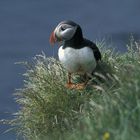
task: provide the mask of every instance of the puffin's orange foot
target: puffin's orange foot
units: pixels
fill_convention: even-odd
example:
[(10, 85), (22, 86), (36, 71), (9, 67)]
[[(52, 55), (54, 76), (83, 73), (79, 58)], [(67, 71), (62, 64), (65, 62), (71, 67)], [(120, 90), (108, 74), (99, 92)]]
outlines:
[(80, 83), (82, 84), (77, 84), (75, 85), (75, 89), (81, 90), (85, 89), (85, 83)]
[(73, 83), (67, 83), (65, 86), (66, 88), (73, 89), (75, 88), (75, 84)]
[(66, 88), (73, 89), (81, 90), (85, 88), (85, 84), (84, 83), (80, 84), (68, 83), (67, 85), (66, 83)]

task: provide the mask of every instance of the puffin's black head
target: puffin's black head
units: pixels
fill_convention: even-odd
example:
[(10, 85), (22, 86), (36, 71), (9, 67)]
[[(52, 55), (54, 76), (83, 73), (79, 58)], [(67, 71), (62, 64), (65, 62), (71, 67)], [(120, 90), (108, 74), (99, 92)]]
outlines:
[(64, 42), (70, 41), (74, 41), (76, 42), (81, 40), (82, 39), (83, 39), (82, 31), (80, 26), (74, 22), (69, 20), (65, 20), (67, 21), (63, 21), (59, 23), (55, 29), (51, 34), (50, 39), (50, 43), (53, 44), (57, 42), (65, 41)]

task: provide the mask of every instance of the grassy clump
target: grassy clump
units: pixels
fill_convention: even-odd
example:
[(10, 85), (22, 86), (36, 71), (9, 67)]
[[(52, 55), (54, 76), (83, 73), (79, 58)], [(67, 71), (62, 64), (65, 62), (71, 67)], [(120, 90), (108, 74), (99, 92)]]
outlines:
[(17, 91), (16, 96), (16, 100), (20, 106), (20, 110), (15, 115), (15, 119), (9, 122), (16, 130), (17, 134), (24, 139), (31, 140), (94, 140), (138, 140), (140, 137), (140, 76), (140, 53), (139, 44), (132, 40), (128, 48), (128, 52), (121, 54), (113, 54), (111, 50), (103, 50), (105, 44), (103, 42), (98, 44), (102, 52), (102, 61), (99, 65), (92, 80), (91, 78), (88, 88), (83, 90), (72, 90), (65, 88), (66, 78), (66, 72), (58, 61), (53, 58), (46, 58), (44, 54), (35, 57), (32, 64), (24, 63), (27, 67), (27, 71), (25, 74), (24, 88)]

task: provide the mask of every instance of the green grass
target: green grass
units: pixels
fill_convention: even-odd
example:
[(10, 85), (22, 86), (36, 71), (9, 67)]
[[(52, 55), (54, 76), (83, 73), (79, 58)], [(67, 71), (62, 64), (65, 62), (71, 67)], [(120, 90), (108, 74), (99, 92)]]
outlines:
[[(102, 53), (102, 59), (93, 77), (89, 82), (89, 86), (83, 90), (72, 90), (65, 88), (66, 78), (67, 73), (58, 61), (53, 58), (48, 58), (43, 54), (36, 56), (32, 63), (24, 63), (27, 69), (26, 73), (24, 75), (24, 87), (16, 91), (16, 102), (21, 106), (18, 112), (14, 114), (14, 119), (9, 121), (8, 122), (16, 132), (18, 137), (28, 140), (139, 140), (140, 136), (140, 45), (131, 38), (131, 40), (128, 46), (128, 51), (123, 54), (113, 54), (112, 49), (105, 49), (106, 47), (104, 42), (97, 43)], [(77, 82), (81, 78), (77, 77), (74, 77), (73, 81)]]

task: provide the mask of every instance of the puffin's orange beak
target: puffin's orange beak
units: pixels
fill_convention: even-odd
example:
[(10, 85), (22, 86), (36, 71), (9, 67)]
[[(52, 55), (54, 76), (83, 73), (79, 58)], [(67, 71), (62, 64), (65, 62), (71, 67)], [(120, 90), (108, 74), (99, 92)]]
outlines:
[(57, 40), (56, 39), (54, 31), (53, 31), (50, 36), (50, 40), (49, 40), (51, 45), (54, 45)]

